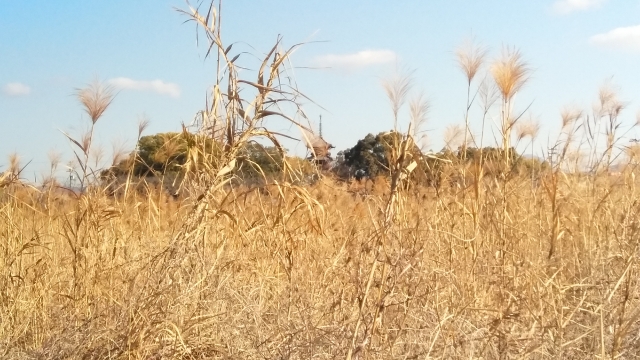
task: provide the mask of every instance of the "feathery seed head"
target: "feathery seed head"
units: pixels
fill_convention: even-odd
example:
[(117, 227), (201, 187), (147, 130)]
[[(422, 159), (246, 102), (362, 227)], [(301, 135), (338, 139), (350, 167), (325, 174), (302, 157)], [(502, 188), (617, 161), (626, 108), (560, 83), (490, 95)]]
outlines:
[(382, 86), (391, 104), (394, 115), (396, 117), (400, 109), (406, 100), (406, 98), (410, 91), (413, 85), (412, 71), (405, 70), (396, 73), (393, 77), (382, 81)]
[(582, 111), (576, 108), (564, 108), (561, 112), (562, 125), (562, 129), (566, 128), (578, 120), (578, 119), (582, 117)]
[(598, 102), (594, 105), (594, 109), (597, 118), (605, 116), (616, 118), (620, 113), (627, 105), (619, 99), (617, 89), (609, 80), (600, 87), (598, 95)]
[(11, 175), (15, 177), (16, 175), (17, 177), (20, 172), (20, 156), (16, 153), (14, 152), (9, 155), (9, 168), (8, 170)]
[(88, 131), (83, 134), (81, 139), (80, 144), (85, 155), (88, 154), (91, 144), (92, 140), (92, 136), (91, 132)]
[(509, 101), (522, 87), (528, 79), (530, 71), (529, 67), (523, 59), (521, 53), (514, 48), (504, 48), (500, 59), (496, 60), (491, 67), (491, 73), (498, 88), (504, 100)]
[(481, 83), (478, 90), (482, 102), (482, 106), (487, 110), (492, 107), (498, 98), (499, 92), (496, 85), (485, 77)]
[(105, 155), (105, 151), (103, 147), (99, 146), (98, 146), (91, 148), (90, 155), (93, 161), (96, 166), (101, 163)]
[(600, 87), (598, 96), (600, 108), (603, 109), (607, 108), (610, 104), (610, 103), (615, 101), (617, 97), (616, 93), (611, 84), (611, 83), (607, 82)]
[(426, 122), (428, 113), (430, 106), (429, 101), (425, 98), (423, 94), (419, 94), (410, 100), (409, 104), (410, 116), (414, 139), (419, 132), (422, 126)]
[(126, 151), (123, 143), (121, 142), (112, 142), (112, 166), (116, 166), (126, 159), (127, 157), (127, 151)]
[(141, 137), (142, 134), (148, 126), (150, 121), (146, 115), (143, 115), (139, 117), (138, 124), (138, 137)]
[(539, 122), (532, 120), (524, 121), (519, 123), (516, 127), (516, 134), (518, 141), (519, 141), (527, 137), (534, 139), (536, 138), (540, 130), (540, 126)]
[(446, 127), (443, 137), (445, 143), (445, 147), (446, 147), (450, 150), (456, 149), (462, 145), (464, 141), (464, 136), (465, 128), (460, 125), (450, 125)]
[(78, 100), (82, 103), (93, 124), (95, 124), (112, 102), (114, 96), (112, 88), (99, 82), (96, 80), (91, 84), (84, 88), (78, 90), (77, 93)]
[(62, 156), (60, 153), (53, 150), (50, 150), (47, 155), (50, 163), (51, 169), (56, 169), (59, 165), (61, 161)]
[(456, 51), (456, 55), (458, 63), (461, 69), (466, 76), (469, 84), (470, 84), (483, 64), (486, 57), (487, 51), (485, 47), (476, 44), (472, 41), (468, 40)]

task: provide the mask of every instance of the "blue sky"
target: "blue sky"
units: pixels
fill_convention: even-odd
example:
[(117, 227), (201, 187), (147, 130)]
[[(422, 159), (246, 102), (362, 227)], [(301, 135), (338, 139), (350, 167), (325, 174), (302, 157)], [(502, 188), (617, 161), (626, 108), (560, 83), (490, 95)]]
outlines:
[[(360, 137), (392, 128), (391, 109), (379, 83), (399, 66), (414, 69), (415, 92), (423, 91), (431, 105), (427, 125), (428, 147), (437, 150), (443, 146), (442, 134), (447, 125), (463, 123), (466, 98), (466, 81), (455, 61), (455, 48), (471, 37), (490, 49), (488, 61), (495, 59), (503, 46), (517, 46), (532, 69), (530, 80), (516, 98), (517, 110), (531, 105), (528, 115), (541, 122), (540, 148), (546, 144), (548, 134), (556, 134), (560, 125), (559, 111), (568, 104), (589, 110), (601, 85), (609, 78), (628, 105), (622, 117), (628, 126), (635, 121), (640, 91), (640, 0), (436, 0), (424, 1), (304, 0), (224, 0), (222, 12), (223, 39), (227, 44), (235, 43), (233, 51), (246, 51), (259, 56), (271, 47), (279, 33), (284, 37), (284, 45), (313, 40), (295, 53), (292, 59), (299, 88), (321, 106), (304, 105), (312, 120), (323, 114), (324, 136), (340, 150), (354, 145)], [(59, 130), (78, 135), (90, 123), (73, 94), (75, 90), (97, 78), (119, 87), (118, 95), (97, 126), (97, 141), (108, 154), (114, 141), (133, 149), (139, 117), (144, 115), (152, 122), (146, 134), (178, 130), (182, 122), (189, 123), (204, 104), (207, 89), (215, 79), (215, 63), (204, 60), (204, 49), (196, 47), (195, 28), (173, 9), (186, 7), (182, 0), (90, 1), (0, 0), (0, 172), (6, 167), (8, 154), (18, 152), (23, 162), (32, 161), (23, 175), (31, 180), (47, 169), (47, 153), (51, 150), (61, 153), (65, 162), (72, 160), (70, 146)], [(304, 154), (303, 144), (289, 141), (285, 144), (295, 154)], [(246, 66), (256, 66), (249, 55), (243, 56)], [(474, 131), (479, 131), (475, 115), (471, 120)], [(279, 130), (298, 136), (297, 132), (286, 127)], [(640, 136), (633, 130), (630, 137)]]

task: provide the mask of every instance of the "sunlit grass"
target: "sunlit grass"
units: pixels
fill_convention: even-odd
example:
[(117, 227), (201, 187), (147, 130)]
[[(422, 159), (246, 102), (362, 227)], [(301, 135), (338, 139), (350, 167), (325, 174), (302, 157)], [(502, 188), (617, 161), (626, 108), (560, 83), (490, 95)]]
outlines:
[[(600, 91), (596, 118), (576, 109), (565, 110), (560, 117), (562, 131), (544, 168), (523, 171), (514, 166), (510, 151), (513, 127), (517, 142), (532, 150), (540, 128), (536, 121), (514, 118), (512, 98), (528, 79), (529, 69), (517, 50), (509, 50), (489, 69), (494, 81), (472, 84), (484, 61), (487, 50), (478, 46), (457, 55), (468, 84), (464, 124), (451, 126), (443, 136), (451, 154), (462, 151), (465, 155), (433, 160), (416, 151), (421, 126), (428, 121), (429, 102), (423, 96), (409, 97), (415, 81), (405, 73), (382, 84), (391, 104), (393, 128), (399, 131), (403, 105), (409, 106), (409, 131), (387, 133), (390, 148), (385, 176), (357, 181), (316, 172), (310, 182), (311, 164), (285, 156), (277, 133), (269, 131), (264, 119), (278, 116), (305, 130), (301, 117), (286, 116), (287, 104), (298, 114), (298, 99), (303, 97), (290, 82), (286, 60), (294, 48), (283, 50), (279, 41), (261, 58), (255, 80), (241, 79), (229, 50), (220, 39), (219, 10), (213, 5), (205, 15), (194, 8), (183, 12), (204, 31), (209, 51), (217, 54), (219, 72), (195, 134), (185, 127), (180, 135), (187, 155), (179, 177), (179, 194), (168, 193), (160, 181), (134, 177), (133, 170), (142, 161), (135, 151), (124, 164), (125, 177), (111, 178), (88, 165), (94, 125), (114, 98), (99, 82), (77, 92), (93, 126), (82, 139), (68, 138), (75, 147), (79, 178), (88, 185), (81, 194), (62, 189), (52, 177), (41, 189), (21, 182), (19, 156), (11, 155), (8, 170), (0, 175), (0, 358), (166, 359), (246, 359), (636, 358), (640, 352), (640, 291), (638, 287), (640, 232), (637, 169), (638, 148), (621, 146), (619, 113), (625, 108), (614, 92)], [(254, 169), (261, 181), (254, 185), (240, 180), (242, 152), (257, 139), (268, 140), (280, 154), (277, 176), (267, 177), (261, 169)], [(483, 152), (485, 119), (499, 98), (501, 102), (497, 141), (502, 148), (490, 156)], [(482, 105), (482, 134), (472, 135), (469, 126), (476, 92)], [(438, 181), (418, 184), (412, 176), (419, 171), (431, 171)], [(60, 162), (60, 155), (51, 154), (52, 175)], [(142, 119), (137, 136), (139, 141), (149, 121)], [(614, 174), (610, 169), (614, 162), (627, 165)], [(165, 146), (167, 160), (179, 150)], [(478, 150), (480, 156), (467, 159), (467, 150)]]

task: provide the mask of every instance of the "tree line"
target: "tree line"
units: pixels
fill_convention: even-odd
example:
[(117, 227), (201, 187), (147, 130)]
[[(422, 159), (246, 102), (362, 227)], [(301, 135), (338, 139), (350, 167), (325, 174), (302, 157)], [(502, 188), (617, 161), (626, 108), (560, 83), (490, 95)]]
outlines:
[[(102, 173), (103, 179), (117, 178), (129, 174), (139, 177), (178, 176), (190, 163), (199, 162), (214, 161), (222, 150), (216, 141), (203, 135), (196, 135), (185, 132), (180, 133), (168, 132), (145, 136), (139, 139), (135, 150), (126, 158)], [(511, 174), (536, 174), (547, 169), (549, 164), (538, 159), (523, 156), (510, 147), (508, 156), (511, 160), (508, 170), (504, 168), (504, 152), (501, 148), (489, 147), (481, 148), (469, 147), (454, 149), (445, 148), (436, 153), (425, 153), (415, 145), (410, 151), (411, 159), (418, 159), (416, 170), (411, 173), (412, 181), (422, 184), (436, 186), (463, 163), (481, 163), (485, 176), (492, 176), (507, 172)], [(391, 131), (377, 134), (368, 134), (352, 147), (339, 152), (329, 171), (339, 179), (354, 179), (372, 178), (388, 176), (389, 161), (393, 143), (400, 140), (403, 134)], [(318, 170), (306, 159), (286, 155), (286, 150), (253, 142), (245, 145), (240, 154), (236, 171), (238, 178), (246, 180), (276, 176), (283, 171), (285, 160), (303, 173), (312, 174)], [(210, 156), (192, 159), (189, 153), (195, 142)]]

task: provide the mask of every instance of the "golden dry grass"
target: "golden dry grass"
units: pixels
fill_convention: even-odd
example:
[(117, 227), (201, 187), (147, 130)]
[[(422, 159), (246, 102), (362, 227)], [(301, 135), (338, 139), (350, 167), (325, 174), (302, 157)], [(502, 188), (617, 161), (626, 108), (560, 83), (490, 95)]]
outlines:
[[(383, 182), (359, 193), (326, 179), (306, 190), (289, 184), (272, 185), (264, 191), (226, 188), (235, 199), (220, 210), (213, 201), (199, 226), (198, 237), (176, 237), (192, 210), (189, 199), (177, 203), (159, 191), (143, 197), (134, 192), (128, 199), (112, 199), (95, 190), (77, 199), (47, 199), (19, 187), (3, 189), (0, 207), (0, 289), (0, 358), (76, 358), (193, 359), (216, 358), (279, 359), (346, 358), (350, 349), (356, 359), (460, 358), (636, 358), (640, 347), (639, 303), (637, 254), (640, 237), (640, 210), (635, 177), (628, 172), (614, 183), (602, 177), (595, 188), (586, 180), (559, 176), (556, 195), (552, 195), (552, 174), (535, 188), (528, 177), (505, 182), (483, 181), (476, 195), (471, 187), (465, 197), (457, 187), (442, 189), (437, 195), (430, 189), (415, 189), (405, 195), (390, 229), (383, 229), (388, 184)], [(552, 235), (556, 241), (554, 254), (549, 256)], [(44, 201), (58, 201), (58, 206), (44, 207)], [(376, 245), (384, 232), (381, 251)]]
[[(624, 106), (608, 107), (609, 128), (579, 134), (575, 122), (590, 124), (579, 111), (563, 113), (563, 130), (551, 168), (539, 174), (517, 175), (510, 171), (509, 151), (501, 164), (465, 159), (444, 167), (436, 189), (407, 183), (420, 158), (413, 153), (415, 132), (425, 118), (428, 103), (419, 97), (409, 104), (413, 129), (395, 138), (390, 151), (388, 177), (344, 183), (325, 178), (309, 186), (300, 181), (304, 172), (285, 161), (282, 176), (252, 189), (233, 181), (241, 148), (257, 138), (267, 139), (286, 156), (276, 136), (263, 121), (277, 115), (304, 129), (304, 125), (280, 112), (283, 103), (296, 109), (301, 98), (284, 65), (296, 46), (281, 50), (280, 39), (262, 59), (255, 82), (241, 79), (234, 60), (220, 37), (220, 11), (212, 3), (206, 15), (191, 7), (182, 13), (203, 30), (210, 51), (217, 53), (219, 72), (202, 116), (201, 133), (215, 129), (220, 152), (214, 152), (184, 128), (189, 140), (180, 198), (176, 200), (159, 187), (136, 183), (130, 170), (121, 191), (110, 191), (117, 183), (99, 185), (95, 170), (88, 166), (94, 126), (113, 98), (98, 82), (77, 94), (91, 119), (91, 129), (79, 141), (65, 134), (75, 146), (82, 183), (91, 185), (81, 196), (56, 190), (54, 181), (42, 191), (19, 184), (18, 157), (0, 179), (0, 358), (69, 359), (509, 359), (639, 358), (640, 348), (640, 291), (638, 287), (640, 232), (639, 185), (631, 165), (622, 174), (566, 172), (573, 137), (582, 135), (591, 150), (586, 164), (598, 170), (605, 157), (610, 165), (613, 146), (620, 142), (618, 116)], [(511, 99), (528, 78), (528, 68), (517, 51), (508, 49), (491, 70), (495, 84), (481, 83), (478, 90), (483, 111), (481, 123), (501, 95), (502, 149), (509, 150), (514, 120)], [(476, 141), (468, 138), (471, 83), (482, 64), (484, 49), (476, 48), (459, 59), (469, 82), (465, 127), (450, 131), (450, 140)], [(411, 76), (401, 75), (383, 84), (392, 105), (394, 129), (398, 129), (398, 111), (405, 104), (412, 84)], [(518, 138), (536, 138), (537, 126), (522, 125)], [(602, 135), (608, 136), (605, 153), (596, 146)], [(601, 105), (616, 97), (601, 91)], [(147, 124), (141, 121), (138, 139)]]

